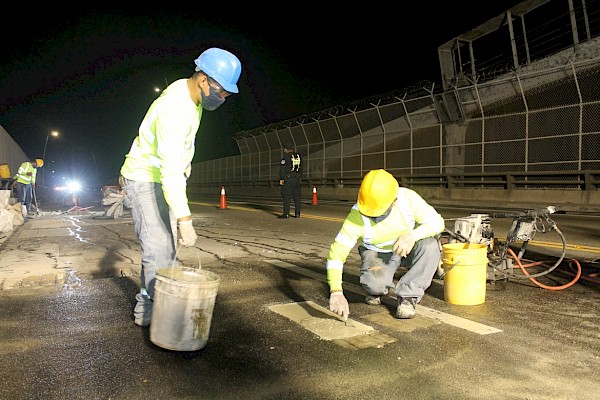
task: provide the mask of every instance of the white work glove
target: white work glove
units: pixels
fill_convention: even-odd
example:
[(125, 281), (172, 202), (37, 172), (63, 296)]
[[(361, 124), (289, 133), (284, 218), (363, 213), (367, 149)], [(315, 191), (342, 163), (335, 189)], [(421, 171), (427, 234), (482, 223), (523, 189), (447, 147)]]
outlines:
[(396, 241), (393, 246), (393, 252), (401, 256), (402, 257), (406, 257), (410, 252), (414, 246), (416, 240), (415, 235), (413, 231), (410, 232), (399, 237)]
[(182, 221), (178, 223), (178, 228), (180, 236), (179, 243), (184, 246), (188, 247), (194, 245), (197, 239), (197, 235), (194, 228), (192, 224), (192, 220), (187, 221)]
[(344, 321), (348, 320), (349, 312), (349, 304), (342, 291), (337, 292), (330, 293), (329, 305), (329, 309), (333, 312), (343, 317)]
[(123, 203), (125, 199), (125, 194), (110, 194), (109, 196), (102, 200), (102, 204), (105, 205), (112, 204), (106, 212), (105, 214), (107, 217), (112, 216), (116, 219), (120, 217), (123, 213)]

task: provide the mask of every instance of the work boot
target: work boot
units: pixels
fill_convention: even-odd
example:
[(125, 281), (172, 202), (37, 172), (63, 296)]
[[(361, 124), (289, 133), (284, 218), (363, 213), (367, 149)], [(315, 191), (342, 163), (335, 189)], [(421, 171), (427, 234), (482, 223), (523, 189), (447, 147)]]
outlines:
[(300, 218), (300, 214), (298, 213), (296, 213), (294, 217), (295, 218)]
[(399, 319), (410, 319), (415, 317), (416, 313), (416, 302), (417, 302), (415, 298), (402, 298), (398, 297), (398, 305), (396, 313), (396, 317)]
[(279, 216), (278, 215), (278, 219), (285, 219), (289, 218), (289, 214), (283, 214)]
[(365, 303), (369, 305), (380, 305), (381, 303), (381, 296), (373, 295), (367, 295), (365, 298)]
[(146, 327), (150, 325), (151, 319), (151, 315), (147, 315), (149, 316), (137, 317), (134, 318), (134, 323), (139, 326), (142, 327)]

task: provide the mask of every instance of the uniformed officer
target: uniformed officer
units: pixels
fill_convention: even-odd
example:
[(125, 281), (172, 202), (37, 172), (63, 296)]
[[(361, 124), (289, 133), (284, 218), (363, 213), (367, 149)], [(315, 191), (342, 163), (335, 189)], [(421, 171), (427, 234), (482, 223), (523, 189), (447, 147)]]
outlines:
[(289, 218), (291, 201), (293, 198), (295, 211), (294, 218), (300, 218), (301, 206), (301, 189), (302, 167), (302, 162), (300, 154), (296, 152), (293, 143), (284, 143), (283, 154), (280, 164), (279, 185), (280, 183), (283, 200), (283, 213), (277, 218)]

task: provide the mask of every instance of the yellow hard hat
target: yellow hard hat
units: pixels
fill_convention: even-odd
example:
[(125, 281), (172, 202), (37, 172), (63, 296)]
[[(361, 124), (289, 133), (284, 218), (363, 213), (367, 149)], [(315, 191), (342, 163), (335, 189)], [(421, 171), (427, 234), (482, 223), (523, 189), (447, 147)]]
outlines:
[(37, 166), (41, 168), (44, 164), (44, 163), (43, 159), (38, 158), (36, 159), (35, 159)]
[(366, 174), (362, 181), (358, 194), (358, 208), (361, 213), (369, 217), (375, 217), (383, 215), (388, 209), (397, 196), (399, 186), (398, 182), (394, 176), (388, 172), (382, 169), (372, 170)]

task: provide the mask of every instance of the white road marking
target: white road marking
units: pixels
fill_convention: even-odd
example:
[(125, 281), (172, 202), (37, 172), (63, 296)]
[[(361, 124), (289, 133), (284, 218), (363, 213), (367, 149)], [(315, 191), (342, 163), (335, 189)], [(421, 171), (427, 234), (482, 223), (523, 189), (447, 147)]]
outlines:
[[(460, 317), (438, 311), (421, 305), (417, 305), (416, 310), (418, 314), (437, 320), (444, 323), (482, 335), (502, 332), (501, 329), (496, 328), (482, 324)], [(325, 274), (320, 274), (281, 260), (273, 259), (265, 259), (264, 261), (274, 266), (287, 269), (297, 273), (322, 282), (327, 282)], [(344, 283), (344, 288), (358, 294), (364, 293), (362, 287), (348, 283)]]

